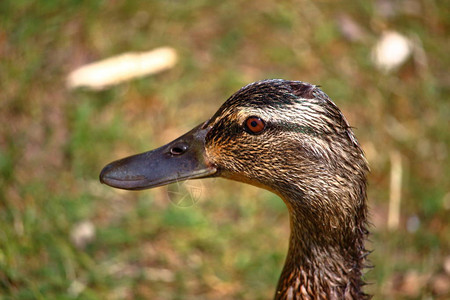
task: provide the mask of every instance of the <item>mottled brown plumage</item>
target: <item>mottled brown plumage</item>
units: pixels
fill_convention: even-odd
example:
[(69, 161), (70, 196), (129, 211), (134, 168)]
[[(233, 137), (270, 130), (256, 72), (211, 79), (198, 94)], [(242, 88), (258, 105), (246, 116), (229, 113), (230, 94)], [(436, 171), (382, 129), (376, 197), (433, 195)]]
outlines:
[[(227, 100), (211, 120), (203, 126), (211, 128), (206, 137), (206, 148), (211, 162), (220, 167), (221, 176), (263, 187), (280, 195), (289, 209), (291, 221), (291, 235), (288, 255), (277, 289), (275, 299), (343, 298), (358, 299), (366, 297), (361, 290), (361, 271), (364, 267), (366, 226), (366, 183), (367, 163), (350, 127), (339, 109), (319, 88), (305, 83), (276, 80), (270, 80), (255, 83), (243, 88)], [(247, 116), (260, 116), (268, 125), (263, 135), (250, 135), (239, 129)]]
[[(369, 298), (362, 290), (363, 282), (361, 278), (367, 252), (364, 247), (364, 241), (367, 235), (366, 177), (368, 167), (362, 151), (348, 123), (336, 105), (318, 87), (303, 82), (279, 80), (265, 80), (248, 85), (237, 92), (226, 101), (213, 117), (193, 132), (201, 132), (204, 166), (209, 173), (193, 177), (219, 176), (248, 183), (270, 190), (281, 197), (289, 209), (291, 229), (291, 234), (288, 253), (275, 295), (275, 299), (365, 299)], [(264, 131), (254, 134), (245, 128), (245, 121), (252, 116), (259, 118), (264, 122)], [(171, 149), (188, 139), (183, 137), (169, 144)], [(101, 180), (109, 184), (107, 179), (114, 177), (105, 175)], [(120, 161), (121, 173), (125, 163)], [(130, 188), (116, 185), (110, 184), (117, 187)], [(127, 175), (127, 180), (134, 177)]]

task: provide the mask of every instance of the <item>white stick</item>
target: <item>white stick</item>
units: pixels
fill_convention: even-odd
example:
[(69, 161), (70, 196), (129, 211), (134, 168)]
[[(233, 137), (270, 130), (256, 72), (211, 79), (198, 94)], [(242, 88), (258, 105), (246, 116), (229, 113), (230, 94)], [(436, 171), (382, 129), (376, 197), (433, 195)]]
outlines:
[(172, 48), (166, 47), (162, 47), (148, 52), (136, 53), (126, 53), (80, 67), (69, 74), (67, 78), (67, 84), (68, 88), (87, 87), (96, 90), (100, 90), (113, 85), (121, 83), (128, 80), (160, 72), (173, 67), (176, 63), (177, 59), (176, 51)]
[(400, 214), (401, 196), (402, 174), (402, 165), (400, 153), (396, 151), (392, 151), (390, 155), (391, 166), (390, 181), (390, 198), (389, 202), (388, 225), (389, 230), (396, 230), (399, 225)]

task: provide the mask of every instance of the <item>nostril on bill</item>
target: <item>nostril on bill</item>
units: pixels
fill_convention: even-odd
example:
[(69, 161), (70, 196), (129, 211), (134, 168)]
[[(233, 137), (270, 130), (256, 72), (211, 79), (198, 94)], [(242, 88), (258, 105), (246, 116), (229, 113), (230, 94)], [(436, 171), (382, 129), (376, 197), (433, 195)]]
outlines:
[(188, 145), (186, 144), (180, 144), (176, 145), (170, 149), (170, 153), (173, 155), (180, 155), (187, 151), (188, 147)]

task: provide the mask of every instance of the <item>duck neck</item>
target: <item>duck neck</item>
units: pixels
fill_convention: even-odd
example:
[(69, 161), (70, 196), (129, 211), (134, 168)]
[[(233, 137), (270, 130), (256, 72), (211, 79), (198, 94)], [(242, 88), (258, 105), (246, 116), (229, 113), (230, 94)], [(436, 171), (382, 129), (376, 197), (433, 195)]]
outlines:
[[(275, 299), (367, 299), (371, 298), (362, 291), (363, 282), (361, 278), (367, 252), (364, 247), (364, 241), (368, 233), (366, 229), (366, 212), (365, 195), (361, 195), (361, 199), (356, 199), (355, 203), (359, 203), (359, 207), (353, 209), (345, 208), (355, 213), (339, 211), (345, 209), (341, 206), (333, 207), (321, 205), (312, 205), (313, 199), (300, 199), (293, 200), (284, 198), (290, 212), (291, 233), (287, 258), (277, 288)], [(333, 202), (325, 201), (321, 198), (315, 200), (328, 205)], [(333, 203), (350, 203), (346, 200)], [(321, 207), (315, 211), (311, 207)]]

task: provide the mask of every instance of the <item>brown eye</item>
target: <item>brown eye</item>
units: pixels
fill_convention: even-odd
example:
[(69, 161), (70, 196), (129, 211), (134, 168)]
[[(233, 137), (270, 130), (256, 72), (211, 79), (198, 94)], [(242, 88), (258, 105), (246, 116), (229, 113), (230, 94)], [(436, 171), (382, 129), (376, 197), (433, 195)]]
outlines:
[(261, 118), (254, 116), (252, 116), (248, 118), (244, 123), (246, 131), (252, 134), (258, 134), (262, 133), (265, 128), (265, 124), (263, 120)]

